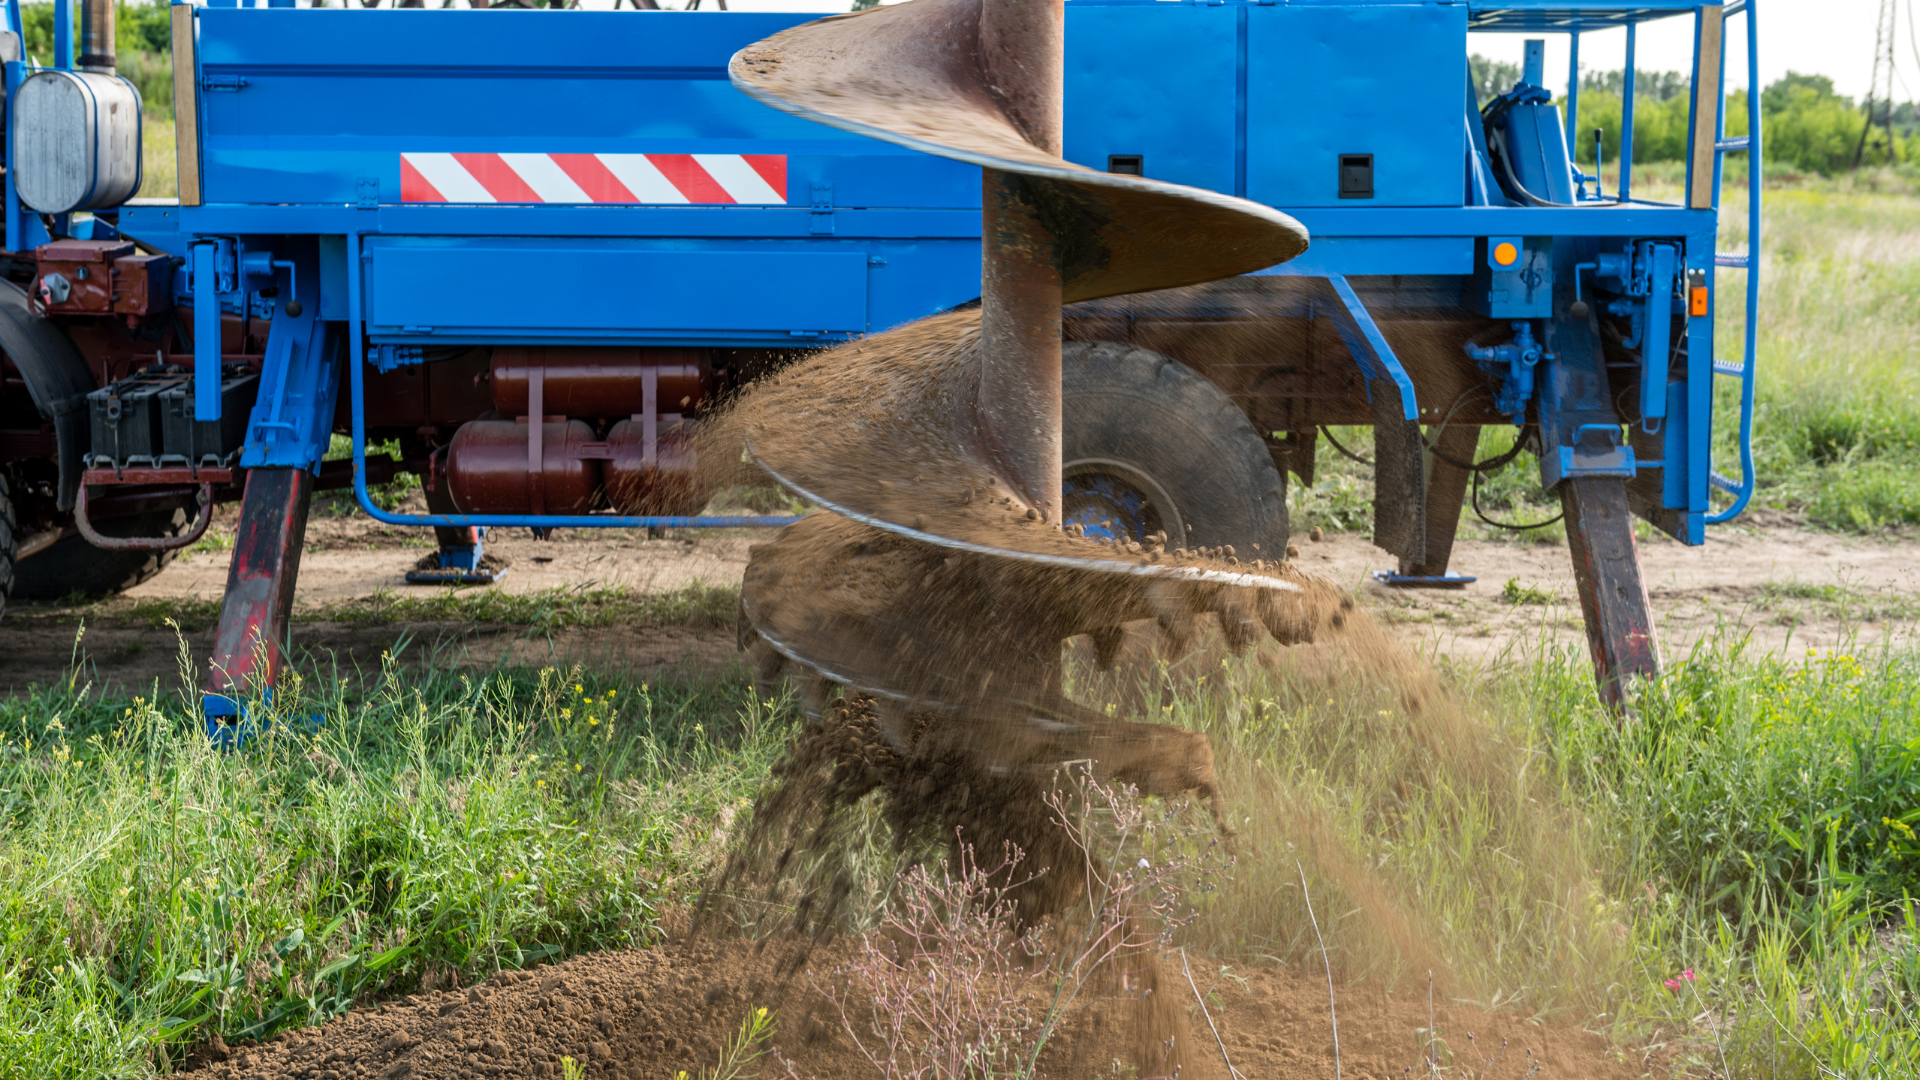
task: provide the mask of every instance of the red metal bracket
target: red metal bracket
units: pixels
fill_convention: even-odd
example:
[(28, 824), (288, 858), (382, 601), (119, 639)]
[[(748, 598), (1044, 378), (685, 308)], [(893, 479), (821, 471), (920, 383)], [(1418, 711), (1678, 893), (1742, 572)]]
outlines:
[(314, 477), (310, 470), (289, 468), (256, 468), (249, 471), (225, 594), (205, 689), (209, 697), (232, 709), (219, 715), (236, 717), (238, 696), (252, 688), (271, 688), (283, 657)]

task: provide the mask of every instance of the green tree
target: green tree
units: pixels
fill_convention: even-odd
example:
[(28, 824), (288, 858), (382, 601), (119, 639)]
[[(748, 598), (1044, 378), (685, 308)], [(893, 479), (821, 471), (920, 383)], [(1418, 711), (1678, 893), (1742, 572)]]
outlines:
[[(168, 4), (161, 0), (116, 0), (115, 44), (117, 70), (139, 89), (147, 116), (158, 118), (172, 117), (170, 20)], [(54, 63), (54, 5), (46, 0), (21, 4), (25, 51), (31, 60), (48, 67)], [(79, 50), (78, 3), (73, 5), (75, 21), (73, 35), (75, 53)]]

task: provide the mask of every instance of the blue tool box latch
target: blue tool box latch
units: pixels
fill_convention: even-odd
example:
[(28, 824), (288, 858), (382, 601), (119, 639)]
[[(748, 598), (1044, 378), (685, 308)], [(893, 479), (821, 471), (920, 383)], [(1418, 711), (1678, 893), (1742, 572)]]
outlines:
[(832, 235), (835, 231), (833, 215), (834, 208), (832, 183), (815, 181), (810, 184), (810, 233), (814, 235)]

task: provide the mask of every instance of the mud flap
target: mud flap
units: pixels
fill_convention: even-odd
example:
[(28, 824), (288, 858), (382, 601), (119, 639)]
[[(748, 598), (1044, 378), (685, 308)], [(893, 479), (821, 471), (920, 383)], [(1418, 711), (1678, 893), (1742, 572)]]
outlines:
[(203, 696), (203, 709), (209, 737), (224, 743), (232, 740), (245, 719), (240, 700), (250, 691), (271, 692), (287, 648), (289, 623), (314, 477), (309, 469), (256, 468), (249, 472), (238, 524), (229, 576)]
[(1636, 677), (1655, 678), (1659, 668), (1659, 653), (1648, 595), (1639, 563), (1625, 481), (1617, 478), (1591, 477), (1564, 479), (1559, 488), (1566, 517), (1567, 532), (1590, 651), (1602, 700), (1617, 709), (1624, 701), (1626, 682)]

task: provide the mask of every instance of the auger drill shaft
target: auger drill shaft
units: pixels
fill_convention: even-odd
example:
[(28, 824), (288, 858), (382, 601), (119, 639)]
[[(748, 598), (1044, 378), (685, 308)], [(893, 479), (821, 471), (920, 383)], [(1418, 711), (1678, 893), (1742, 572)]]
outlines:
[[(976, 409), (984, 452), (1019, 498), (1057, 522), (1062, 485), (1061, 389), (1062, 291), (1061, 243), (1043, 219), (1042, 192), (1022, 174), (983, 168), (982, 215), (982, 364)], [(1061, 0), (983, 0), (979, 16), (979, 54), (988, 89), (1000, 102), (1009, 121), (1036, 147), (1054, 156), (1062, 152), (1064, 14)]]

